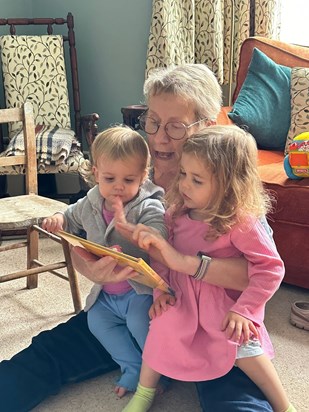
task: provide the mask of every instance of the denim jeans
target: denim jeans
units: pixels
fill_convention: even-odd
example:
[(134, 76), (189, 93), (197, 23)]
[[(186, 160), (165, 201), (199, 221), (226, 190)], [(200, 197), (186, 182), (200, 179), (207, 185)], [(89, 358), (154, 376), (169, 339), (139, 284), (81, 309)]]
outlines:
[(200, 403), (203, 412), (272, 412), (273, 410), (261, 391), (239, 368), (233, 367), (229, 373), (222, 377), (213, 380), (196, 383)]

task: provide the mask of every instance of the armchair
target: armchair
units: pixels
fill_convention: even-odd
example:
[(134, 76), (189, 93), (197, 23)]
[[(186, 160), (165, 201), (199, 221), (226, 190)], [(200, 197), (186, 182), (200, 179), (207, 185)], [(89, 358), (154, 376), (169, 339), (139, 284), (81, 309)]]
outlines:
[[(273, 194), (276, 200), (273, 212), (267, 216), (274, 233), (274, 238), (279, 252), (285, 264), (285, 273), (284, 282), (293, 285), (309, 289), (309, 220), (308, 216), (309, 204), (309, 178), (298, 180), (290, 180), (284, 171), (284, 149), (259, 147), (258, 153), (259, 173), (264, 186)], [(236, 85), (231, 103), (235, 104), (246, 78), (254, 49), (258, 49), (271, 59), (277, 64), (292, 68), (309, 68), (309, 48), (285, 43), (277, 40), (268, 39), (263, 37), (249, 37), (243, 42), (240, 53), (239, 67), (237, 72)], [(142, 105), (131, 105), (121, 109), (124, 123), (139, 130), (138, 117), (147, 108)], [(232, 120), (227, 116), (233, 107), (224, 106), (216, 119), (218, 124), (233, 124)], [(283, 113), (279, 106), (274, 106), (275, 116), (279, 117), (279, 115), (289, 118), (290, 113)], [(302, 110), (306, 117), (303, 131), (308, 131), (308, 107)], [(257, 111), (258, 102), (256, 96), (253, 92), (250, 101)], [(302, 96), (307, 96), (307, 107), (308, 105), (308, 88), (302, 92)], [(262, 110), (266, 107), (267, 101), (264, 96), (262, 103)], [(282, 137), (286, 140), (288, 131)], [(272, 118), (270, 124), (277, 119)], [(251, 125), (243, 123), (247, 128)], [(291, 90), (287, 90), (288, 96)], [(302, 82), (303, 85), (308, 83)]]
[[(289, 179), (284, 170), (284, 149), (259, 148), (258, 155), (260, 176), (264, 185), (276, 197), (276, 203), (273, 212), (268, 215), (268, 221), (274, 232), (274, 238), (279, 252), (284, 262), (286, 272), (283, 282), (309, 289), (309, 221), (308, 217), (309, 203), (309, 179), (293, 180)], [(292, 68), (309, 68), (309, 48), (290, 44), (276, 40), (260, 37), (249, 37), (242, 44), (235, 88), (232, 101), (234, 106), (245, 81), (254, 49), (259, 49), (276, 64)], [(228, 124), (232, 122), (226, 114), (231, 111), (232, 107), (223, 107), (218, 120), (219, 124)], [(276, 116), (282, 115), (288, 117), (291, 113), (281, 113), (280, 107), (275, 107)], [(307, 118), (307, 122), (304, 128), (308, 130), (308, 109), (304, 108)], [(251, 101), (256, 105), (258, 104), (256, 96), (252, 96)], [(308, 89), (304, 89), (303, 94), (308, 96)], [(286, 134), (282, 137), (286, 140)], [(275, 82), (274, 77), (271, 82)]]
[[(70, 173), (82, 175), (85, 158), (85, 147), (91, 144), (97, 132), (96, 122), (99, 118), (98, 114), (94, 113), (85, 116), (81, 116), (81, 110), (74, 27), (74, 22), (72, 14), (68, 13), (67, 18), (24, 18), (0, 19), (0, 29), (2, 34), (1, 26), (8, 29), (9, 34), (0, 35), (0, 55), (2, 68), (5, 103), (6, 108), (20, 107), (27, 101), (31, 102), (34, 109), (36, 132), (38, 171), (39, 175), (53, 176), (53, 180), (45, 181), (45, 186), (54, 185), (54, 191), (49, 186), (47, 193), (39, 182), (40, 193), (50, 197), (59, 199), (63, 198), (76, 199), (76, 194), (68, 193), (62, 194), (56, 193), (55, 174), (61, 173)], [(20, 154), (24, 152), (21, 124), (15, 124), (9, 127), (7, 141), (0, 133), (0, 151), (8, 155)], [(22, 174), (23, 170), (19, 167), (0, 167), (0, 175), (9, 175)], [(47, 27), (47, 34), (37, 34), (38, 28)], [(27, 34), (16, 34), (17, 27), (21, 32), (21, 26)], [(68, 91), (67, 73), (71, 79), (71, 87)], [(29, 35), (29, 27), (34, 28), (35, 35)], [(54, 34), (54, 30), (60, 31), (64, 34)], [(83, 189), (88, 190), (86, 184)], [(81, 178), (79, 183), (84, 184)]]

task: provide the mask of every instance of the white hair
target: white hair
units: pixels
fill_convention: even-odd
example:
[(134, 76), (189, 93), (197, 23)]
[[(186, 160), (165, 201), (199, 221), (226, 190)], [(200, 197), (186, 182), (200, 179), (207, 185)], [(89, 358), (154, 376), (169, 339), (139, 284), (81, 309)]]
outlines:
[(197, 120), (205, 118), (215, 121), (220, 111), (222, 104), (222, 90), (213, 72), (205, 64), (184, 64), (177, 66), (173, 66), (166, 68), (162, 68), (153, 70), (144, 84), (144, 94), (146, 101), (146, 105), (150, 97), (165, 93), (172, 94), (183, 98), (193, 105)]

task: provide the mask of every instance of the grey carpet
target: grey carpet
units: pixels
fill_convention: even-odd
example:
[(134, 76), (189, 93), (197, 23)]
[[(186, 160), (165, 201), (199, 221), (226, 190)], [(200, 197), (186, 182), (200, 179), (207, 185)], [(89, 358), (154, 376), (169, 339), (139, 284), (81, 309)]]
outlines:
[[(28, 345), (32, 336), (45, 329), (50, 328), (72, 316), (73, 307), (68, 283), (49, 274), (42, 274), (39, 281), (39, 288), (32, 290), (25, 289), (25, 280), (22, 279), (0, 284), (0, 293), (1, 305), (0, 320), (1, 336), (0, 359), (8, 359), (15, 353)], [(289, 323), (290, 305), (294, 300), (309, 300), (309, 291), (283, 284), (267, 306), (266, 315), (266, 323), (276, 351), (276, 357), (274, 361), (288, 395), (299, 412), (309, 412), (309, 332), (295, 328)], [(127, 402), (129, 396), (119, 399), (113, 394), (113, 385), (118, 372), (114, 372), (107, 375), (78, 384), (67, 386), (59, 395), (49, 398), (33, 410), (37, 412), (77, 412), (93, 412), (97, 411), (108, 412), (119, 412)], [(200, 411), (194, 385), (190, 383), (175, 382), (170, 390), (165, 394), (157, 398), (152, 412), (169, 412)], [(2, 274), (6, 273), (7, 269), (18, 268), (26, 254), (20, 250), (0, 254), (0, 265)], [(47, 239), (42, 239), (40, 243), (43, 257), (50, 261), (54, 256), (59, 258), (61, 251), (58, 245)], [(91, 285), (87, 279), (80, 277), (80, 283), (84, 300)]]

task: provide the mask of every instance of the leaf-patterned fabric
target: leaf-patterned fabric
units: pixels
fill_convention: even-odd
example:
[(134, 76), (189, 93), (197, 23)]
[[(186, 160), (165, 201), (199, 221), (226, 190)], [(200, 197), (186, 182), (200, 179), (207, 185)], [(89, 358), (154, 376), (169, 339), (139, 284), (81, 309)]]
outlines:
[(291, 102), (291, 123), (287, 138), (285, 149), (285, 154), (287, 154), (289, 150), (289, 146), (292, 142), (294, 138), (301, 133), (309, 131), (309, 69), (302, 67), (296, 67), (292, 68), (291, 75), (291, 88), (290, 92)]
[[(151, 70), (155, 68), (186, 63), (204, 63), (216, 74), (220, 84), (228, 84), (229, 78), (229, 67), (231, 44), (232, 22), (231, 18), (234, 14), (234, 24), (233, 47), (234, 56), (233, 63), (233, 78), (234, 80), (239, 60), (239, 50), (243, 40), (249, 36), (250, 16), (250, 0), (153, 0), (152, 19), (149, 38), (146, 68), (146, 78)], [(256, 30), (255, 35), (269, 36), (274, 38), (278, 35), (279, 10), (280, 0), (255, 0), (255, 24)]]
[[(5, 35), (0, 37), (0, 48), (4, 87), (5, 91), (6, 107), (21, 107), (26, 100), (31, 101), (33, 106), (36, 126), (38, 173), (81, 173), (85, 159), (80, 149), (80, 144), (75, 137), (75, 133), (71, 128), (68, 91), (64, 58), (63, 39), (61, 35), (43, 35), (39, 36), (13, 35)], [(8, 147), (0, 156), (6, 156), (13, 152), (24, 153), (21, 126), (18, 122), (10, 125), (9, 136), (10, 141)], [(12, 175), (25, 173), (21, 166), (8, 166), (0, 168), (0, 175)]]
[[(31, 101), (34, 109), (35, 123), (40, 125), (57, 126), (67, 129), (71, 128), (70, 121), (68, 91), (63, 50), (63, 36), (55, 35), (29, 36), (19, 36), (5, 35), (0, 37), (0, 44), (5, 93), (6, 103), (6, 107), (19, 107), (27, 100)], [(20, 124), (14, 124), (10, 130), (9, 137), (12, 137), (15, 133), (20, 128)]]

